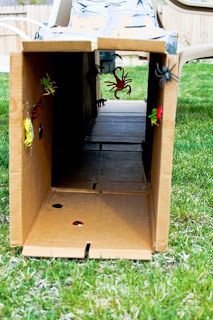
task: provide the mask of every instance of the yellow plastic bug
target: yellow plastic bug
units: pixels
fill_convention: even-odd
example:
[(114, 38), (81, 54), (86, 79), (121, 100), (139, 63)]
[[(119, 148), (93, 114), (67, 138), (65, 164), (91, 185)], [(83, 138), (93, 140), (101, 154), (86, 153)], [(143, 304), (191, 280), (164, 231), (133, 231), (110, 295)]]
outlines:
[(34, 139), (34, 130), (32, 122), (30, 118), (28, 117), (24, 119), (25, 138), (26, 138), (24, 142), (25, 146), (27, 147), (31, 147)]

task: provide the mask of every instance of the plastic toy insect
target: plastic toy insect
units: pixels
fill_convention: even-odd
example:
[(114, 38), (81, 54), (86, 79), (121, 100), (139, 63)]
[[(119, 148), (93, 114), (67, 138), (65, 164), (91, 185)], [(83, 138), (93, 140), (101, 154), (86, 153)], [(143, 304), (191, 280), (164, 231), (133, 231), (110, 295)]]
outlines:
[(114, 53), (113, 55), (114, 57), (118, 57), (119, 59), (123, 60), (122, 56), (117, 53)]
[(99, 75), (102, 75), (102, 73), (105, 68), (103, 65), (98, 65), (96, 64), (95, 66), (96, 70), (95, 74), (96, 72), (96, 77), (99, 73)]
[(55, 92), (56, 92), (57, 86), (55, 86), (56, 83), (50, 79), (50, 77), (47, 72), (46, 75), (46, 77), (44, 77), (40, 80), (41, 84), (42, 87), (44, 91), (43, 95), (45, 96), (46, 95), (50, 95), (54, 96)]
[(104, 106), (105, 106), (105, 101), (106, 103), (107, 99), (99, 99), (97, 100), (96, 101), (97, 107), (100, 108)]
[(151, 120), (151, 125), (153, 125), (158, 126), (162, 118), (163, 110), (162, 106), (158, 106), (157, 108), (153, 108), (152, 113), (148, 116)]
[(175, 75), (171, 72), (174, 68), (177, 65), (175, 64), (170, 68), (164, 65), (160, 70), (159, 63), (156, 63), (156, 67), (155, 74), (158, 78), (161, 78), (159, 82), (160, 87), (163, 87), (164, 84), (169, 81), (174, 80), (178, 82), (179, 81), (179, 77)]
[(41, 98), (33, 107), (32, 111), (32, 115), (31, 117), (32, 121), (36, 120), (37, 119), (39, 114), (39, 110), (43, 109), (42, 100)]
[(30, 118), (28, 117), (27, 116), (24, 120), (25, 137), (25, 141), (24, 142), (25, 146), (29, 148), (30, 146), (31, 148), (34, 138), (34, 130), (32, 122)]
[[(127, 78), (128, 74), (129, 73), (124, 74), (124, 69), (121, 67), (117, 67), (113, 70), (113, 74), (116, 80), (116, 82), (108, 81), (104, 81), (109, 84), (106, 86), (112, 86), (111, 91), (115, 89), (114, 95), (116, 99), (120, 99), (117, 95), (118, 92), (123, 90), (127, 88), (129, 89), (127, 93), (129, 95), (130, 95), (132, 90), (130, 85), (128, 84), (133, 81), (132, 80)], [(122, 72), (121, 80), (117, 74), (117, 70), (123, 71)]]

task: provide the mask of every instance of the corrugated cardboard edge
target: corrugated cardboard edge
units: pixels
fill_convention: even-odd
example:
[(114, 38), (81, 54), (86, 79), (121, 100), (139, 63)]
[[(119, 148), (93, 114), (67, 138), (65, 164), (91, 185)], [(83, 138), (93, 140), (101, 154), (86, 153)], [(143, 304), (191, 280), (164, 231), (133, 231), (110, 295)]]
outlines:
[(139, 51), (153, 52), (160, 53), (165, 53), (166, 51), (166, 41), (146, 40), (125, 39), (113, 38), (98, 38), (98, 45), (97, 43), (98, 50), (108, 50)]
[(35, 40), (33, 41), (23, 41), (22, 45), (23, 47), (23, 52), (92, 52), (96, 50), (97, 48), (97, 43), (96, 41), (84, 40), (80, 40), (76, 41), (72, 40), (68, 41), (58, 40), (51, 40), (47, 41), (43, 40)]
[(116, 250), (108, 249), (93, 249), (93, 248), (92, 244), (90, 249), (89, 256), (89, 257), (95, 259), (119, 259), (138, 260), (151, 260), (152, 254), (151, 250), (126, 250), (128, 249), (124, 250), (114, 249)]
[(23, 61), (22, 54), (12, 54), (11, 57), (10, 90), (10, 100), (9, 123), (9, 130), (10, 158), (9, 162), (10, 174), (10, 242), (11, 246), (20, 246), (23, 244), (22, 223), (22, 166), (23, 144), (23, 116), (22, 107), (23, 103), (22, 99), (23, 79)]
[(24, 245), (22, 253), (23, 256), (38, 257), (45, 257), (64, 258), (70, 258), (70, 256), (81, 259), (85, 258), (85, 247), (74, 248), (58, 247), (53, 247), (49, 246), (47, 247)]
[[(156, 223), (156, 238), (155, 251), (166, 251), (168, 248), (168, 238), (170, 218), (170, 207), (171, 187), (172, 175), (173, 153), (174, 144), (175, 122), (177, 101), (178, 89), (178, 83), (174, 80), (165, 83), (162, 93), (160, 102), (163, 107), (163, 118), (161, 124), (156, 130), (160, 130), (158, 132), (154, 137), (154, 143), (160, 143), (160, 151), (157, 157), (159, 161), (154, 171), (152, 168), (152, 175), (157, 173), (158, 177), (157, 197), (154, 204)], [(173, 74), (178, 75), (178, 56), (170, 55), (166, 56), (165, 64), (171, 67), (176, 64), (172, 72)]]

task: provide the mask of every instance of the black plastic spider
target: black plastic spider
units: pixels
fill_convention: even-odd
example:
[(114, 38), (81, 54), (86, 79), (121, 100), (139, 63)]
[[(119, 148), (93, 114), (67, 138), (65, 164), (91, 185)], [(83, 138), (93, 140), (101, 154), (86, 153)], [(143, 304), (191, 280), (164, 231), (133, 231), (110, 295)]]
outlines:
[(165, 83), (166, 82), (173, 80), (177, 81), (177, 82), (179, 81), (179, 77), (175, 75), (171, 72), (174, 68), (177, 65), (175, 64), (169, 69), (170, 68), (164, 65), (160, 70), (159, 63), (156, 63), (156, 67), (155, 74), (158, 78), (161, 78), (159, 82), (160, 87), (162, 87)]

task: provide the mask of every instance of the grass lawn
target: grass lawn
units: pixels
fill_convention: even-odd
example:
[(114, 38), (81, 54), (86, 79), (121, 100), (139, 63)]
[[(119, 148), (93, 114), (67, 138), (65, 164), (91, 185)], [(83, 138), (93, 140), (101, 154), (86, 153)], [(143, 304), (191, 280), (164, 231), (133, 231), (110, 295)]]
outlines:
[[(0, 75), (0, 319), (43, 319), (84, 319), (99, 320), (105, 319), (128, 320), (140, 319), (149, 320), (202, 319), (206, 320), (211, 319), (213, 310), (212, 299), (213, 288), (211, 275), (212, 265), (212, 240), (210, 234), (212, 230), (212, 207), (211, 196), (212, 188), (213, 142), (212, 138), (213, 98), (213, 65), (201, 64), (190, 64), (185, 67), (181, 81), (176, 126), (170, 237), (170, 250), (164, 254), (155, 254), (151, 262), (131, 261), (101, 261), (89, 260), (83, 261), (63, 259), (36, 259), (24, 258), (20, 255), (21, 249), (10, 249), (8, 239), (8, 75)], [(130, 75), (133, 79), (133, 98), (145, 97), (146, 92), (144, 80), (141, 96), (137, 83), (146, 75), (146, 68), (128, 68)], [(104, 96), (107, 97), (106, 87)], [(105, 79), (111, 78), (107, 75)]]

